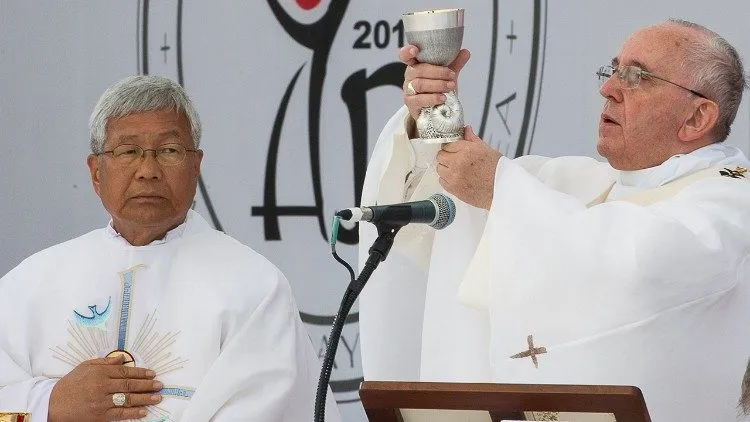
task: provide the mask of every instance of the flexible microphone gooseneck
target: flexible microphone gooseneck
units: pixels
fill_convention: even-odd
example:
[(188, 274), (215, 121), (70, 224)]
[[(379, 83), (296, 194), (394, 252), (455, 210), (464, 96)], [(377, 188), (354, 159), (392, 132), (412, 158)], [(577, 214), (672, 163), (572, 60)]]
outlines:
[[(334, 319), (325, 354), (319, 379), (315, 403), (314, 416), (314, 422), (324, 422), (326, 397), (334, 360), (345, 321), (354, 303), (369, 279), (379, 264), (385, 260), (394, 242), (395, 236), (402, 227), (410, 222), (420, 222), (429, 224), (437, 229), (441, 229), (451, 224), (455, 216), (455, 205), (449, 197), (441, 194), (435, 194), (426, 201), (385, 206), (358, 208), (340, 211), (335, 218), (330, 243), (334, 257), (349, 269), (352, 278), (342, 299), (339, 310)], [(370, 219), (359, 218), (354, 221), (370, 221), (376, 224), (378, 236), (369, 250), (369, 256), (359, 276), (355, 279), (351, 267), (338, 257), (335, 251), (335, 244), (338, 234), (338, 219), (344, 218), (350, 220), (357, 215), (350, 210), (361, 210), (369, 208), (372, 212), (373, 216), (378, 215), (377, 221), (374, 217)], [(423, 213), (414, 211), (415, 207), (427, 211)], [(350, 211), (347, 217), (346, 211)]]

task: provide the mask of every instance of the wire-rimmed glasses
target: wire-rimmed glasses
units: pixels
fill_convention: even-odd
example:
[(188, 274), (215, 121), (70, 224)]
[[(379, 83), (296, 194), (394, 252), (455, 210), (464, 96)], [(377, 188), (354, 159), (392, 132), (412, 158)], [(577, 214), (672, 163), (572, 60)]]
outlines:
[(144, 149), (138, 145), (128, 144), (122, 144), (109, 151), (104, 151), (94, 155), (110, 155), (118, 166), (129, 166), (141, 161), (147, 152), (153, 152), (158, 163), (167, 166), (174, 166), (182, 163), (185, 159), (188, 152), (196, 152), (199, 150), (193, 149), (189, 149), (177, 143), (171, 143), (162, 145), (154, 149)]
[(684, 89), (701, 98), (708, 99), (706, 96), (696, 91), (656, 75), (637, 66), (631, 65), (622, 65), (615, 67), (608, 65), (600, 67), (596, 74), (599, 78), (600, 86), (604, 84), (610, 77), (616, 74), (622, 83), (624, 88), (629, 89), (633, 89), (637, 88), (644, 77), (657, 79), (671, 84)]

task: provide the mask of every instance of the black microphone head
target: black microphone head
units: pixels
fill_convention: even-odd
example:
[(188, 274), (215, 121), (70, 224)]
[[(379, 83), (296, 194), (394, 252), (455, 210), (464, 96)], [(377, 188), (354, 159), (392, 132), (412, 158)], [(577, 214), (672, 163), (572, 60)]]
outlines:
[(429, 225), (438, 230), (445, 228), (454, 221), (456, 210), (454, 201), (449, 197), (440, 193), (438, 193), (431, 196), (429, 200), (436, 204), (437, 208), (437, 215), (435, 221)]
[(344, 209), (336, 212), (335, 215), (342, 218), (344, 220), (350, 220), (353, 216), (353, 215), (352, 211), (348, 209)]

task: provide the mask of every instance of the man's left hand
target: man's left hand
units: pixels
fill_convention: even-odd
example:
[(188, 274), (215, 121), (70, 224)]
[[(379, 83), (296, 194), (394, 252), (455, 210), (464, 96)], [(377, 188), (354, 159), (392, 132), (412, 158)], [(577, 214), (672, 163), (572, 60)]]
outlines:
[(468, 204), (481, 208), (489, 209), (492, 203), (495, 175), (497, 164), (502, 154), (488, 145), (481, 139), (475, 135), (471, 127), (467, 126), (464, 132), (464, 139), (443, 145), (442, 150), (437, 153), (437, 171), (440, 183), (447, 191)]

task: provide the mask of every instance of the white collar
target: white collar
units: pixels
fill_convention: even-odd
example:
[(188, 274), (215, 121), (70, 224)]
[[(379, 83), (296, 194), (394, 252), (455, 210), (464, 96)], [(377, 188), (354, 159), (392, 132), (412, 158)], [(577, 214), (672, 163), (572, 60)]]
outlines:
[[(173, 229), (167, 232), (165, 236), (161, 239), (157, 239), (144, 246), (149, 246), (160, 245), (181, 238), (185, 232), (188, 222), (191, 218), (192, 209), (186, 217), (185, 221)], [(113, 226), (113, 221), (111, 218), (105, 230), (106, 237), (122, 243), (124, 246), (132, 246)]]
[(739, 165), (745, 167), (749, 165), (747, 158), (738, 148), (718, 143), (714, 143), (698, 149), (687, 154), (679, 154), (671, 157), (660, 165), (650, 168), (632, 171), (619, 171), (616, 182), (608, 199), (615, 199), (620, 196), (644, 189), (652, 189), (693, 173), (712, 167), (733, 166)]

